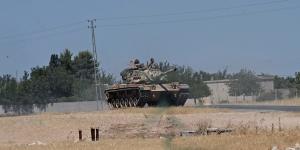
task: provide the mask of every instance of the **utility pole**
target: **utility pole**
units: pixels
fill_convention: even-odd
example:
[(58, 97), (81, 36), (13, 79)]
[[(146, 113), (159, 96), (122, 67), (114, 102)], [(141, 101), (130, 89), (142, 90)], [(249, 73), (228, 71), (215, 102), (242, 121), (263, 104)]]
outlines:
[(278, 92), (276, 88), (275, 90), (275, 100), (278, 100), (277, 93)]
[[(95, 33), (94, 29), (96, 28), (95, 23), (96, 19), (91, 19), (93, 20), (88, 20), (88, 21), (90, 24), (91, 25), (87, 27), (91, 29), (92, 37), (92, 49), (93, 53), (94, 69), (94, 77), (96, 97), (97, 106), (97, 110), (99, 110), (99, 100), (98, 85), (99, 85), (101, 84), (99, 82), (98, 84), (97, 72), (98, 68), (97, 70), (97, 53), (96, 46)], [(100, 90), (100, 85), (99, 87)], [(100, 91), (101, 93), (101, 90)]]

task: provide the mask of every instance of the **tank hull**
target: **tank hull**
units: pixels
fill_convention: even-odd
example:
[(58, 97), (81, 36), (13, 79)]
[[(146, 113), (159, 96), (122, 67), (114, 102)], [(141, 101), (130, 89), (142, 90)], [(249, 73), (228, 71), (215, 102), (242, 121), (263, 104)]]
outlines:
[(189, 86), (186, 84), (172, 83), (167, 84), (118, 84), (114, 85), (105, 91), (106, 98), (107, 102), (110, 106), (114, 108), (129, 107), (142, 107), (148, 104), (148, 106), (183, 106), (188, 98), (189, 96)]

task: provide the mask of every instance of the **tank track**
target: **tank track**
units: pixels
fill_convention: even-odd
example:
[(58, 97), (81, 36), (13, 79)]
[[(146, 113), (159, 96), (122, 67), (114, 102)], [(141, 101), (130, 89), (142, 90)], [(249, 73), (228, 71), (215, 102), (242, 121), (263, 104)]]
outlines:
[(132, 98), (126, 99), (122, 98), (120, 99), (116, 99), (110, 100), (112, 101), (107, 103), (109, 104), (111, 108), (117, 108), (132, 107), (142, 107), (146, 104), (142, 104), (138, 98)]
[(117, 108), (138, 107), (144, 107), (146, 103), (150, 106), (183, 106), (185, 103), (188, 97), (188, 95), (186, 95), (186, 91), (180, 91), (178, 95), (180, 96), (177, 98), (173, 97), (171, 93), (164, 93), (166, 94), (161, 97), (162, 100), (154, 101), (149, 101), (149, 93), (145, 92), (146, 91), (140, 92), (141, 91), (137, 88), (129, 88), (131, 89), (123, 88), (125, 89), (111, 90), (106, 91), (108, 99), (107, 101), (111, 109), (112, 108)]
[(108, 99), (107, 101), (110, 107), (112, 108), (116, 108), (133, 107), (143, 107), (145, 104), (142, 99), (140, 95), (141, 95), (139, 89), (137, 88), (123, 88), (125, 89), (112, 90), (106, 91)]

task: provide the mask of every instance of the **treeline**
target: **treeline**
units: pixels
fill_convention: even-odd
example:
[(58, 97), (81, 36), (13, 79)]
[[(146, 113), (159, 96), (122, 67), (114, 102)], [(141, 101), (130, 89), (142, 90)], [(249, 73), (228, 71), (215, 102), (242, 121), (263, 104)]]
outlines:
[[(21, 79), (17, 79), (10, 75), (6, 75), (0, 76), (0, 104), (6, 113), (11, 112), (21, 114), (32, 113), (35, 107), (41, 111), (45, 110), (47, 105), (58, 102), (85, 101), (95, 100), (94, 68), (93, 55), (88, 51), (81, 51), (75, 56), (67, 49), (59, 54), (52, 54), (49, 61), (49, 64), (45, 66), (37, 66), (32, 68), (29, 72), (25, 71)], [(187, 66), (177, 66), (177, 71), (167, 76), (170, 82), (182, 82), (190, 85), (191, 89), (191, 98), (198, 98), (205, 97), (210, 95), (210, 91), (206, 84), (202, 81), (214, 79), (225, 79), (227, 75), (227, 71), (226, 70), (211, 74), (203, 71), (196, 71)], [(102, 70), (97, 70), (97, 75), (101, 83), (110, 84), (119, 83), (122, 81), (117, 81), (112, 74), (107, 73)], [(160, 68), (164, 71), (174, 67), (176, 65), (170, 65), (167, 61), (159, 63)], [(96, 62), (96, 67), (98, 67), (100, 63)]]
[(275, 76), (274, 81), (274, 88), (277, 89), (296, 89), (300, 90), (300, 72), (296, 72), (294, 77), (288, 76), (290, 77), (285, 77)]
[[(0, 104), (6, 113), (11, 112), (21, 114), (32, 113), (34, 110), (34, 106), (41, 110), (45, 110), (48, 103), (75, 101), (84, 101), (95, 100), (94, 67), (93, 55), (88, 51), (81, 51), (75, 56), (67, 49), (60, 54), (52, 54), (48, 65), (39, 68), (39, 66), (32, 68), (30, 72), (25, 71), (21, 79), (17, 79), (9, 75), (4, 75), (0, 77)], [(115, 82), (114, 76), (103, 71), (104, 70), (97, 69), (97, 76), (101, 83), (111, 84)], [(96, 62), (96, 67), (98, 67), (100, 63)]]
[(241, 69), (238, 73), (235, 73), (231, 74), (229, 79), (232, 81), (228, 83), (229, 91), (228, 91), (230, 96), (244, 96), (243, 98), (245, 98), (245, 96), (249, 96), (257, 95), (261, 92), (263, 91), (261, 86), (258, 82), (258, 78), (254, 72), (250, 70), (245, 69)]
[[(270, 94), (268, 93), (264, 93), (263, 88), (261, 86), (258, 82), (259, 80), (257, 74), (250, 70), (246, 69), (242, 69), (236, 73), (228, 73), (226, 69), (219, 71), (215, 73), (210, 73), (203, 71), (196, 71), (188, 66), (177, 66), (177, 72), (172, 73), (168, 77), (169, 81), (178, 81), (189, 84), (191, 89), (191, 98), (200, 98), (209, 96), (211, 93), (204, 81), (215, 80), (222, 80), (227, 79), (231, 81), (228, 83), (229, 91), (229, 96), (242, 96), (261, 95), (261, 98), (264, 98), (266, 96), (263, 94)], [(300, 90), (300, 72), (296, 72), (295, 77), (284, 77), (274, 76), (274, 89), (287, 89)], [(171, 65), (167, 61), (159, 63), (160, 68), (164, 71), (175, 67), (177, 65)], [(263, 76), (273, 76), (266, 74), (260, 74)]]
[(180, 81), (182, 83), (188, 84), (190, 87), (190, 97), (193, 98), (201, 98), (209, 96), (211, 92), (209, 88), (204, 82), (204, 81), (215, 80), (221, 80), (229, 78), (231, 75), (227, 73), (227, 69), (222, 70), (224, 71), (219, 71), (215, 73), (210, 73), (203, 71), (199, 70), (199, 71), (194, 70), (192, 67), (188, 66), (178, 66), (171, 64), (168, 62), (159, 62), (159, 67), (162, 71), (166, 71), (175, 67), (176, 67), (178, 71), (170, 73), (167, 77), (168, 82), (176, 82)]
[(196, 71), (190, 67), (188, 66), (182, 66), (170, 65), (170, 63), (166, 62), (160, 62), (159, 65), (160, 69), (164, 71), (168, 70), (175, 67), (177, 68), (177, 71), (172, 73), (167, 77), (168, 81), (176, 82), (177, 81), (188, 84), (190, 86), (190, 90), (191, 98), (201, 98), (206, 97), (211, 95), (211, 92), (209, 88), (204, 82), (205, 81), (216, 80), (222, 80), (227, 79), (232, 81), (228, 84), (229, 88), (229, 94), (232, 96), (249, 95), (253, 94), (257, 94), (261, 89), (260, 85), (257, 81), (257, 77), (254, 72), (246, 69), (242, 69), (237, 73), (228, 73), (226, 69), (219, 71), (215, 73), (210, 73), (203, 71)]

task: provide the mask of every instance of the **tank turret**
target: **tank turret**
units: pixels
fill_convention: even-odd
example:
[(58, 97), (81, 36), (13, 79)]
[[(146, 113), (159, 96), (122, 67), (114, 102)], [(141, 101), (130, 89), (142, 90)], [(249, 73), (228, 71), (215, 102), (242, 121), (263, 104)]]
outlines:
[(147, 83), (161, 83), (165, 81), (166, 80), (166, 76), (170, 73), (174, 72), (178, 69), (174, 68), (172, 69), (170, 69), (164, 72), (163, 72), (159, 70), (151, 70), (153, 69), (145, 70), (143, 71), (142, 75), (144, 75), (147, 80), (144, 81)]
[[(149, 64), (146, 65), (148, 66), (144, 66), (144, 64), (139, 64), (139, 61), (140, 60), (136, 59), (132, 61), (131, 60), (130, 66), (122, 71), (120, 74), (124, 83), (148, 83), (155, 83), (164, 82), (165, 80), (166, 75), (177, 70), (176, 68), (170, 69), (164, 72), (160, 70), (157, 66), (158, 66), (154, 61), (154, 59), (151, 59)], [(138, 62), (138, 63), (131, 64), (133, 63), (131, 62)]]

